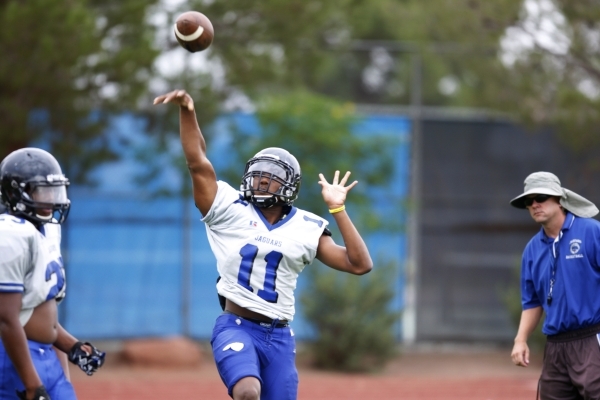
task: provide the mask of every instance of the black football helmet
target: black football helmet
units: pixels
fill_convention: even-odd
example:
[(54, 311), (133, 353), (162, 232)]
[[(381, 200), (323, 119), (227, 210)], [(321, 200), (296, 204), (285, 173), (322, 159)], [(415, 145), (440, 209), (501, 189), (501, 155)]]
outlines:
[[(279, 203), (291, 206), (298, 196), (301, 180), (301, 171), (299, 163), (293, 155), (284, 149), (275, 147), (271, 147), (262, 150), (253, 157), (247, 162), (242, 180), (240, 189), (245, 200), (249, 201), (258, 207), (267, 208)], [(276, 192), (266, 191), (259, 191), (257, 185), (256, 189), (253, 184), (255, 178), (260, 181), (261, 177), (265, 177), (269, 178), (269, 188), (271, 181), (276, 181), (281, 185)]]
[[(37, 225), (47, 223), (62, 223), (67, 217), (70, 206), (66, 188), (69, 184), (69, 180), (64, 176), (57, 160), (49, 152), (36, 148), (23, 148), (10, 153), (0, 164), (0, 198), (7, 208), (8, 213), (22, 217)], [(50, 210), (49, 215), (40, 215), (40, 210)]]

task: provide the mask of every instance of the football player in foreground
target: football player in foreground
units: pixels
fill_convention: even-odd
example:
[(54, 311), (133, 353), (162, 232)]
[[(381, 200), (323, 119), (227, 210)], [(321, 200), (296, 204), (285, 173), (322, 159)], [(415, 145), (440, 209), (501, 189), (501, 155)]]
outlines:
[(332, 238), (325, 219), (292, 206), (300, 189), (301, 171), (296, 158), (284, 149), (271, 147), (261, 151), (247, 162), (240, 191), (218, 179), (212, 165), (206, 155), (206, 145), (197, 122), (192, 97), (182, 89), (156, 97), (154, 104), (173, 103), (179, 106), (181, 142), (193, 184), (193, 195), (196, 206), (202, 214), (211, 248), (216, 258), (220, 279), (217, 284), (217, 292), (224, 300), (224, 312), (216, 320), (211, 341), (213, 354), (218, 370), (230, 396), (235, 399), (292, 400), (297, 398), (298, 375), (295, 363), (295, 341), (290, 325), (295, 313), (294, 291), (299, 273), (316, 258), (331, 268), (358, 275), (368, 273), (372, 268), (372, 261), (366, 245), (345, 211), (344, 203), (348, 192), (357, 182), (346, 185), (350, 171), (340, 180), (337, 170), (331, 184), (320, 174), (323, 200), (336, 221), (346, 247), (337, 245)]
[(69, 183), (55, 158), (48, 152), (35, 148), (23, 148), (8, 155), (0, 164), (0, 197), (6, 208), (6, 213), (0, 215), (0, 399), (41, 400), (75, 400), (76, 396), (68, 375), (66, 359), (77, 365), (90, 376), (103, 364), (105, 355), (89, 343), (82, 343), (67, 332), (58, 322), (57, 305), (65, 296), (66, 283), (60, 248), (61, 224), (67, 217), (70, 205), (66, 188)]

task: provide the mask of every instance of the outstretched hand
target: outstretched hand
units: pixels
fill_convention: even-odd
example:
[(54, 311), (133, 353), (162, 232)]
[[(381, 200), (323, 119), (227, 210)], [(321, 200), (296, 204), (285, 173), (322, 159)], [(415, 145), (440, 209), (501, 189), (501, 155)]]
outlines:
[(165, 94), (161, 95), (155, 98), (153, 102), (154, 105), (158, 104), (162, 104), (171, 102), (176, 104), (182, 107), (186, 107), (190, 111), (194, 111), (194, 104), (193, 100), (189, 94), (184, 90), (176, 90)]
[(318, 182), (322, 187), (322, 196), (329, 209), (334, 209), (344, 205), (347, 193), (359, 182), (357, 180), (346, 186), (345, 185), (351, 173), (349, 170), (339, 182), (339, 171), (335, 171), (334, 177), (332, 182), (330, 185), (321, 172), (319, 175), (320, 181)]

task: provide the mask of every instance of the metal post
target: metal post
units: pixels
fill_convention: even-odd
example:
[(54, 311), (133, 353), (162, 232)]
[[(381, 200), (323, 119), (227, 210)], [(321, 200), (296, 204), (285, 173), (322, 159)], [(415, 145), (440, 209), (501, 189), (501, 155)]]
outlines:
[(191, 252), (191, 216), (187, 191), (184, 191), (182, 198), (183, 213), (182, 214), (182, 254), (181, 301), (182, 334), (187, 338), (191, 337), (190, 322), (191, 284), (191, 271), (192, 267)]
[(418, 270), (420, 263), (420, 225), (422, 157), (422, 60), (419, 52), (412, 52), (411, 57), (411, 115), (412, 123), (411, 146), (411, 159), (410, 208), (408, 226), (408, 255), (405, 278), (405, 308), (403, 314), (403, 340), (405, 344), (411, 344), (416, 341), (417, 331), (417, 304), (418, 282)]

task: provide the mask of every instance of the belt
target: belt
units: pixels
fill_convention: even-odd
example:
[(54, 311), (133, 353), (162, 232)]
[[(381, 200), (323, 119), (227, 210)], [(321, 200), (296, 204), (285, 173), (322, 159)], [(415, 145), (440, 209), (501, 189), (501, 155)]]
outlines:
[[(290, 326), (288, 321), (282, 321), (270, 319), (266, 317), (265, 316), (265, 320), (262, 320), (251, 318), (246, 317), (238, 315), (230, 311), (226, 310), (225, 309), (224, 313), (234, 315), (238, 317), (248, 321), (259, 325), (265, 327), (269, 327), (273, 326), (276, 328), (282, 328)], [(277, 321), (275, 324), (273, 322)]]
[(594, 325), (579, 329), (565, 332), (553, 335), (547, 335), (547, 342), (562, 342), (580, 339), (595, 335), (595, 334), (600, 333), (600, 324), (596, 324)]

